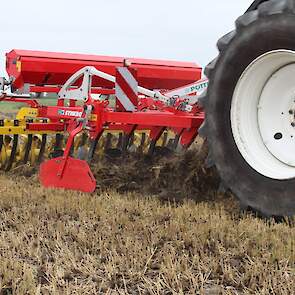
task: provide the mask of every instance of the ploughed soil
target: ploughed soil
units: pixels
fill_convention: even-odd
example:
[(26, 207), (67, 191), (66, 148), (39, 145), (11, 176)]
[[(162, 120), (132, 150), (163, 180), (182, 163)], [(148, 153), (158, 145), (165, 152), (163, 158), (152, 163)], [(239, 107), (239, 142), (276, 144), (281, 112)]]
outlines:
[(178, 153), (172, 153), (167, 150), (159, 150), (153, 156), (138, 154), (129, 154), (118, 157), (111, 155), (107, 155), (103, 158), (95, 161), (92, 166), (92, 170), (97, 180), (99, 190), (113, 189), (120, 193), (133, 192), (157, 196), (164, 200), (182, 201), (185, 199), (209, 200), (215, 197), (219, 187), (219, 178), (214, 168), (210, 169), (206, 167), (205, 163), (206, 157), (206, 152), (198, 148), (187, 151)]
[[(173, 152), (165, 148), (161, 148), (157, 147), (153, 156), (141, 153), (127, 153), (123, 155), (117, 150), (109, 150), (102, 156), (96, 155), (91, 164), (91, 169), (97, 181), (97, 192), (103, 192), (111, 190), (121, 193), (132, 193), (134, 192), (145, 195), (153, 195), (158, 197), (164, 201), (172, 201), (181, 202), (186, 199), (195, 199), (199, 201), (213, 200), (217, 197), (228, 197), (220, 191), (220, 180), (215, 168), (210, 168), (206, 167), (207, 149), (201, 142), (189, 150), (180, 152)], [(37, 179), (38, 167), (32, 167), (29, 165), (18, 165), (7, 174), (28, 178)]]
[[(195, 145), (190, 149), (186, 151), (177, 152), (162, 148), (157, 147), (153, 156), (141, 153), (127, 153), (123, 155), (117, 150), (110, 150), (105, 152), (103, 156), (96, 154), (90, 166), (97, 182), (97, 188), (96, 193), (100, 194), (111, 191), (121, 194), (125, 194), (134, 193), (143, 198), (153, 196), (161, 202), (165, 202), (179, 204), (190, 200), (198, 202), (221, 202), (226, 210), (229, 212), (241, 214), (238, 200), (224, 189), (215, 167), (209, 169), (206, 164), (207, 154), (207, 147), (200, 138)], [(38, 167), (31, 167), (28, 165), (21, 165), (12, 169), (8, 174), (12, 177), (16, 176), (22, 178), (34, 183), (39, 182), (38, 177)]]

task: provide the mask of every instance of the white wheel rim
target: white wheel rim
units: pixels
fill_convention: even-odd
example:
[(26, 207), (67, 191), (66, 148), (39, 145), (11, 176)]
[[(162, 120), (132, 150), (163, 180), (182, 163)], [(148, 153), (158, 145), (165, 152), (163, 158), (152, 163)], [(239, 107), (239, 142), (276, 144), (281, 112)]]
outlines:
[(241, 154), (248, 164), (259, 173), (272, 179), (283, 180), (295, 178), (295, 66), (295, 52), (287, 50), (276, 50), (267, 53), (259, 57), (249, 65), (240, 78), (236, 86), (232, 100), (231, 111), (231, 126), (235, 142)]

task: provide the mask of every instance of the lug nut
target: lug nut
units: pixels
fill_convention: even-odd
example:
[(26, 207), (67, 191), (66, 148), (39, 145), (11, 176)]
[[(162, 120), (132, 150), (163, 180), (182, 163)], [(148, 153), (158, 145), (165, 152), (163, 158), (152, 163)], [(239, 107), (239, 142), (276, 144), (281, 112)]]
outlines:
[(295, 123), (293, 121), (291, 124), (292, 127), (295, 127)]
[(293, 110), (289, 110), (289, 113), (290, 115), (294, 114)]

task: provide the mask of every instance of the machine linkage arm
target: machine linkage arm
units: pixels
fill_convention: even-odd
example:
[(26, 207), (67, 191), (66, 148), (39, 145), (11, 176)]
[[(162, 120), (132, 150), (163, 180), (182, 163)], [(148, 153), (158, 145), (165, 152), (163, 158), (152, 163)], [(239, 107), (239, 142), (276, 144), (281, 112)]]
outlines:
[(186, 99), (190, 105), (193, 105), (197, 103), (202, 93), (208, 88), (209, 81), (205, 76), (204, 78), (195, 82), (191, 84), (180, 87), (176, 89), (170, 90), (164, 93), (165, 96), (170, 97), (178, 97), (184, 99)]
[[(92, 78), (94, 76), (101, 78), (113, 83), (116, 83), (116, 77), (108, 74), (104, 72), (98, 70), (92, 66), (88, 66), (81, 69), (71, 76), (64, 85), (61, 89), (58, 95), (60, 99), (73, 99), (82, 101), (86, 102), (88, 99), (91, 92)], [(174, 106), (175, 100), (173, 97), (169, 97), (158, 92), (150, 90), (140, 86), (138, 86), (138, 92), (146, 96), (154, 99), (163, 103), (168, 106)], [(74, 84), (80, 79), (82, 79), (81, 87), (73, 89)], [(191, 107), (188, 105), (186, 111), (191, 111)]]

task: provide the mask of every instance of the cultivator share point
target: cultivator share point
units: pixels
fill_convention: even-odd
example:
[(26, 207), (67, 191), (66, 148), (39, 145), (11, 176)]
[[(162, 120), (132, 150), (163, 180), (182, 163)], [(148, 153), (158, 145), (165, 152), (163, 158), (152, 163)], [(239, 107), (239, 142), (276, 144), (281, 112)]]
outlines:
[[(204, 119), (204, 114), (198, 103), (198, 98), (207, 86), (207, 79), (201, 79), (201, 68), (193, 63), (186, 63), (124, 58), (13, 50), (7, 54), (6, 67), (9, 79), (1, 78), (1, 102), (22, 103), (28, 105), (19, 110), (15, 120), (4, 119), (0, 121), (1, 164), (3, 169), (9, 170), (17, 165), (28, 163), (37, 164), (41, 162), (40, 171), (40, 181), (46, 187), (55, 187), (90, 192), (96, 189), (96, 181), (88, 165), (102, 140), (105, 149), (111, 149), (115, 137), (116, 147), (123, 153), (132, 147), (153, 154), (158, 144), (175, 149), (181, 147), (186, 149), (192, 144), (198, 134), (198, 130)], [(44, 95), (56, 97), (56, 105), (45, 105), (41, 101)], [(66, 143), (62, 145), (65, 137)]]

